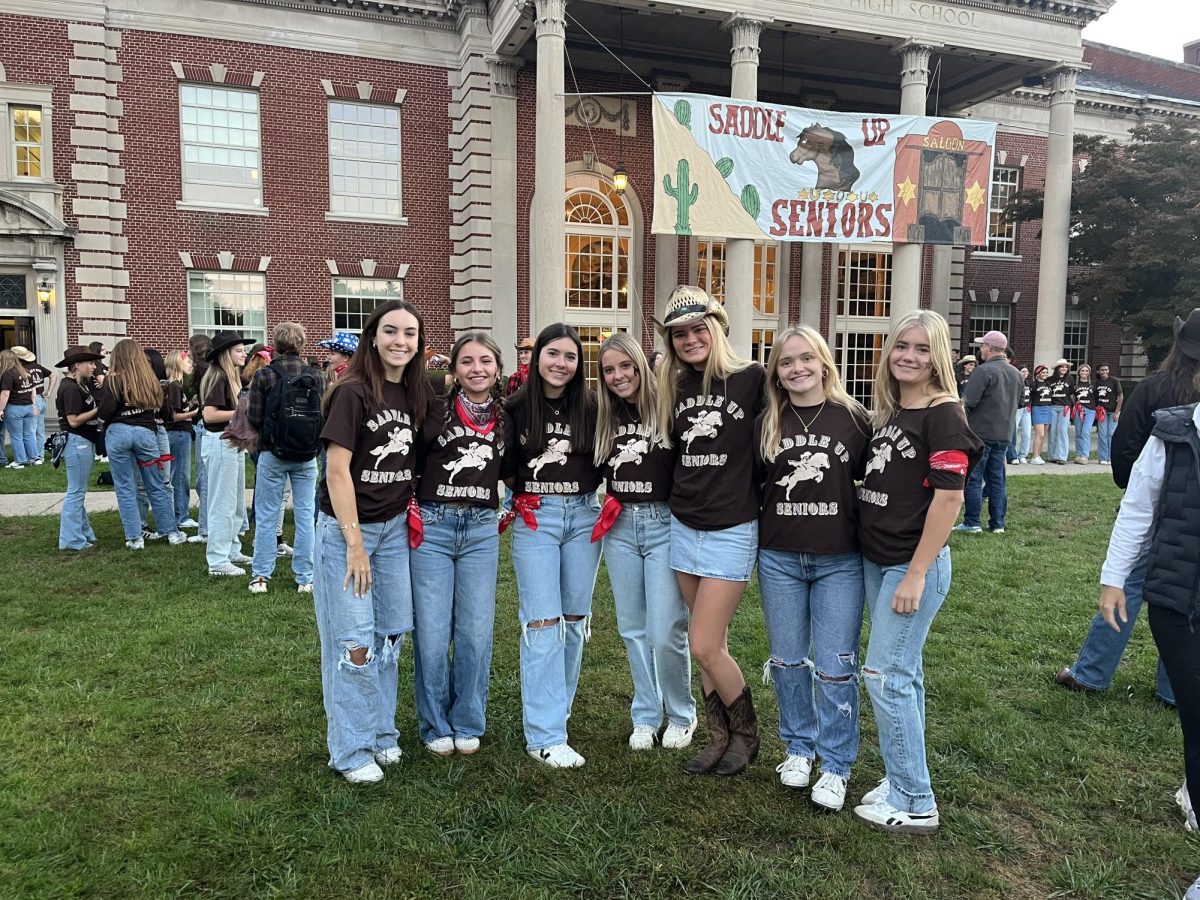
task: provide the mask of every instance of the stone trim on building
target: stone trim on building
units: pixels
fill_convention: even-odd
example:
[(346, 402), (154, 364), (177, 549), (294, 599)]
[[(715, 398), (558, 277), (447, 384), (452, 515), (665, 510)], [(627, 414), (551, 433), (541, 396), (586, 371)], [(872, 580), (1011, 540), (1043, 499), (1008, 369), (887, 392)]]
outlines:
[(401, 264), (391, 263), (380, 263), (373, 259), (363, 259), (358, 261), (327, 259), (326, 264), (330, 274), (334, 276), (375, 278), (397, 280), (404, 280), (411, 265), (405, 263)]
[(340, 99), (363, 102), (370, 102), (401, 106), (408, 91), (404, 88), (396, 88), (376, 87), (370, 82), (363, 80), (352, 85), (347, 83), (338, 83), (328, 79), (321, 79), (320, 83), (326, 96), (331, 99)]
[(260, 88), (265, 77), (265, 73), (261, 71), (243, 72), (234, 72), (221, 63), (213, 63), (207, 66), (189, 64), (171, 60), (170, 65), (178, 80), (197, 83), (226, 84), (230, 86)]
[(178, 255), (184, 268), (191, 270), (248, 272), (266, 272), (271, 261), (272, 256), (237, 255), (230, 251), (200, 252), (179, 251)]

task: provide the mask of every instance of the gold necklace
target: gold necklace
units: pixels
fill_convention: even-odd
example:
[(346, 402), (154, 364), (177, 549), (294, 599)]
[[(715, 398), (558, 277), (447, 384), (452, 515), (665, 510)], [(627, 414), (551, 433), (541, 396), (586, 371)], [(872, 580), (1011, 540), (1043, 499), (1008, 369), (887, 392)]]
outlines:
[(794, 405), (789, 402), (789, 406), (795, 416), (802, 426), (806, 435), (810, 430), (823, 410), (827, 401), (827, 397), (807, 424), (799, 414)]

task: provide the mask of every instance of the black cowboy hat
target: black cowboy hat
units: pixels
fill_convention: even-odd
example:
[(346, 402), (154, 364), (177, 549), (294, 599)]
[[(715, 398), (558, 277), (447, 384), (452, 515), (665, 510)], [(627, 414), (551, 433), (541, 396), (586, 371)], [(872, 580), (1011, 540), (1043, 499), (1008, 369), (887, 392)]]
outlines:
[(215, 362), (216, 358), (225, 350), (232, 346), (239, 344), (243, 345), (255, 343), (254, 338), (246, 338), (233, 331), (221, 331), (212, 337), (212, 348), (207, 357), (207, 362)]
[(1194, 360), (1200, 361), (1200, 308), (1192, 310), (1186, 321), (1177, 316), (1174, 325), (1174, 331), (1175, 343), (1184, 354)]
[(64, 354), (64, 358), (56, 364), (55, 368), (65, 368), (78, 363), (91, 361), (96, 362), (103, 360), (102, 354), (93, 352), (87, 347), (75, 345), (67, 348)]

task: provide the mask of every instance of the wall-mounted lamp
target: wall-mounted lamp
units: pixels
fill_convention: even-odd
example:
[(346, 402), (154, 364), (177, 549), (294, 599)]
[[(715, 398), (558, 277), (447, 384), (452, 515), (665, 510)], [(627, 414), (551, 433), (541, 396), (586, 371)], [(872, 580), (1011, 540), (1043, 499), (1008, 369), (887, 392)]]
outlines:
[(43, 313), (48, 315), (51, 311), (51, 307), (54, 296), (54, 288), (49, 276), (43, 276), (39, 282), (37, 288), (37, 298), (40, 304)]
[(628, 173), (623, 161), (619, 161), (613, 173), (613, 184), (615, 189), (619, 194), (623, 194), (626, 190), (628, 186)]

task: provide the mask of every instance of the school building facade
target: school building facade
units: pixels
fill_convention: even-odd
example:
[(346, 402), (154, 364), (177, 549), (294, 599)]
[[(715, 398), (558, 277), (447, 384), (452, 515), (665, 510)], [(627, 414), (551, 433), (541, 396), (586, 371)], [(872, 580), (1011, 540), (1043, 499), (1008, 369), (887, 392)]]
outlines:
[[(853, 392), (864, 397), (888, 324), (906, 310), (928, 305), (948, 316), (959, 347), (993, 327), (1008, 332), (1020, 360), (1050, 363), (1059, 356), (1109, 364), (1125, 378), (1142, 374), (1135, 341), (1067, 295), (1070, 185), (1081, 164), (1071, 151), (1075, 132), (1122, 137), (1139, 122), (1200, 121), (1200, 41), (1183, 65), (1082, 41), (1081, 34), (1114, 0), (815, 0), (809, 3), (651, 0), (410, 0), (0, 0), (0, 339), (34, 348), (42, 362), (54, 363), (67, 344), (132, 337), (164, 351), (185, 345), (189, 333), (234, 328), (264, 340), (278, 321), (300, 320), (314, 340), (336, 330), (356, 330), (381, 298), (404, 297), (424, 311), (432, 346), (443, 349), (465, 328), (490, 329), (505, 347), (554, 320), (576, 325), (592, 353), (603, 331), (622, 328), (653, 344), (652, 317), (676, 284), (691, 281), (726, 299), (736, 346), (763, 359), (776, 331), (802, 319), (826, 334)], [(652, 234), (653, 166), (651, 91), (693, 91), (822, 109), (979, 117), (999, 122), (991, 223), (986, 248), (759, 242)], [(1046, 219), (1013, 227), (997, 214), (1009, 195), (1026, 188), (1046, 190)], [(614, 184), (619, 167), (629, 174), (624, 192)]]

